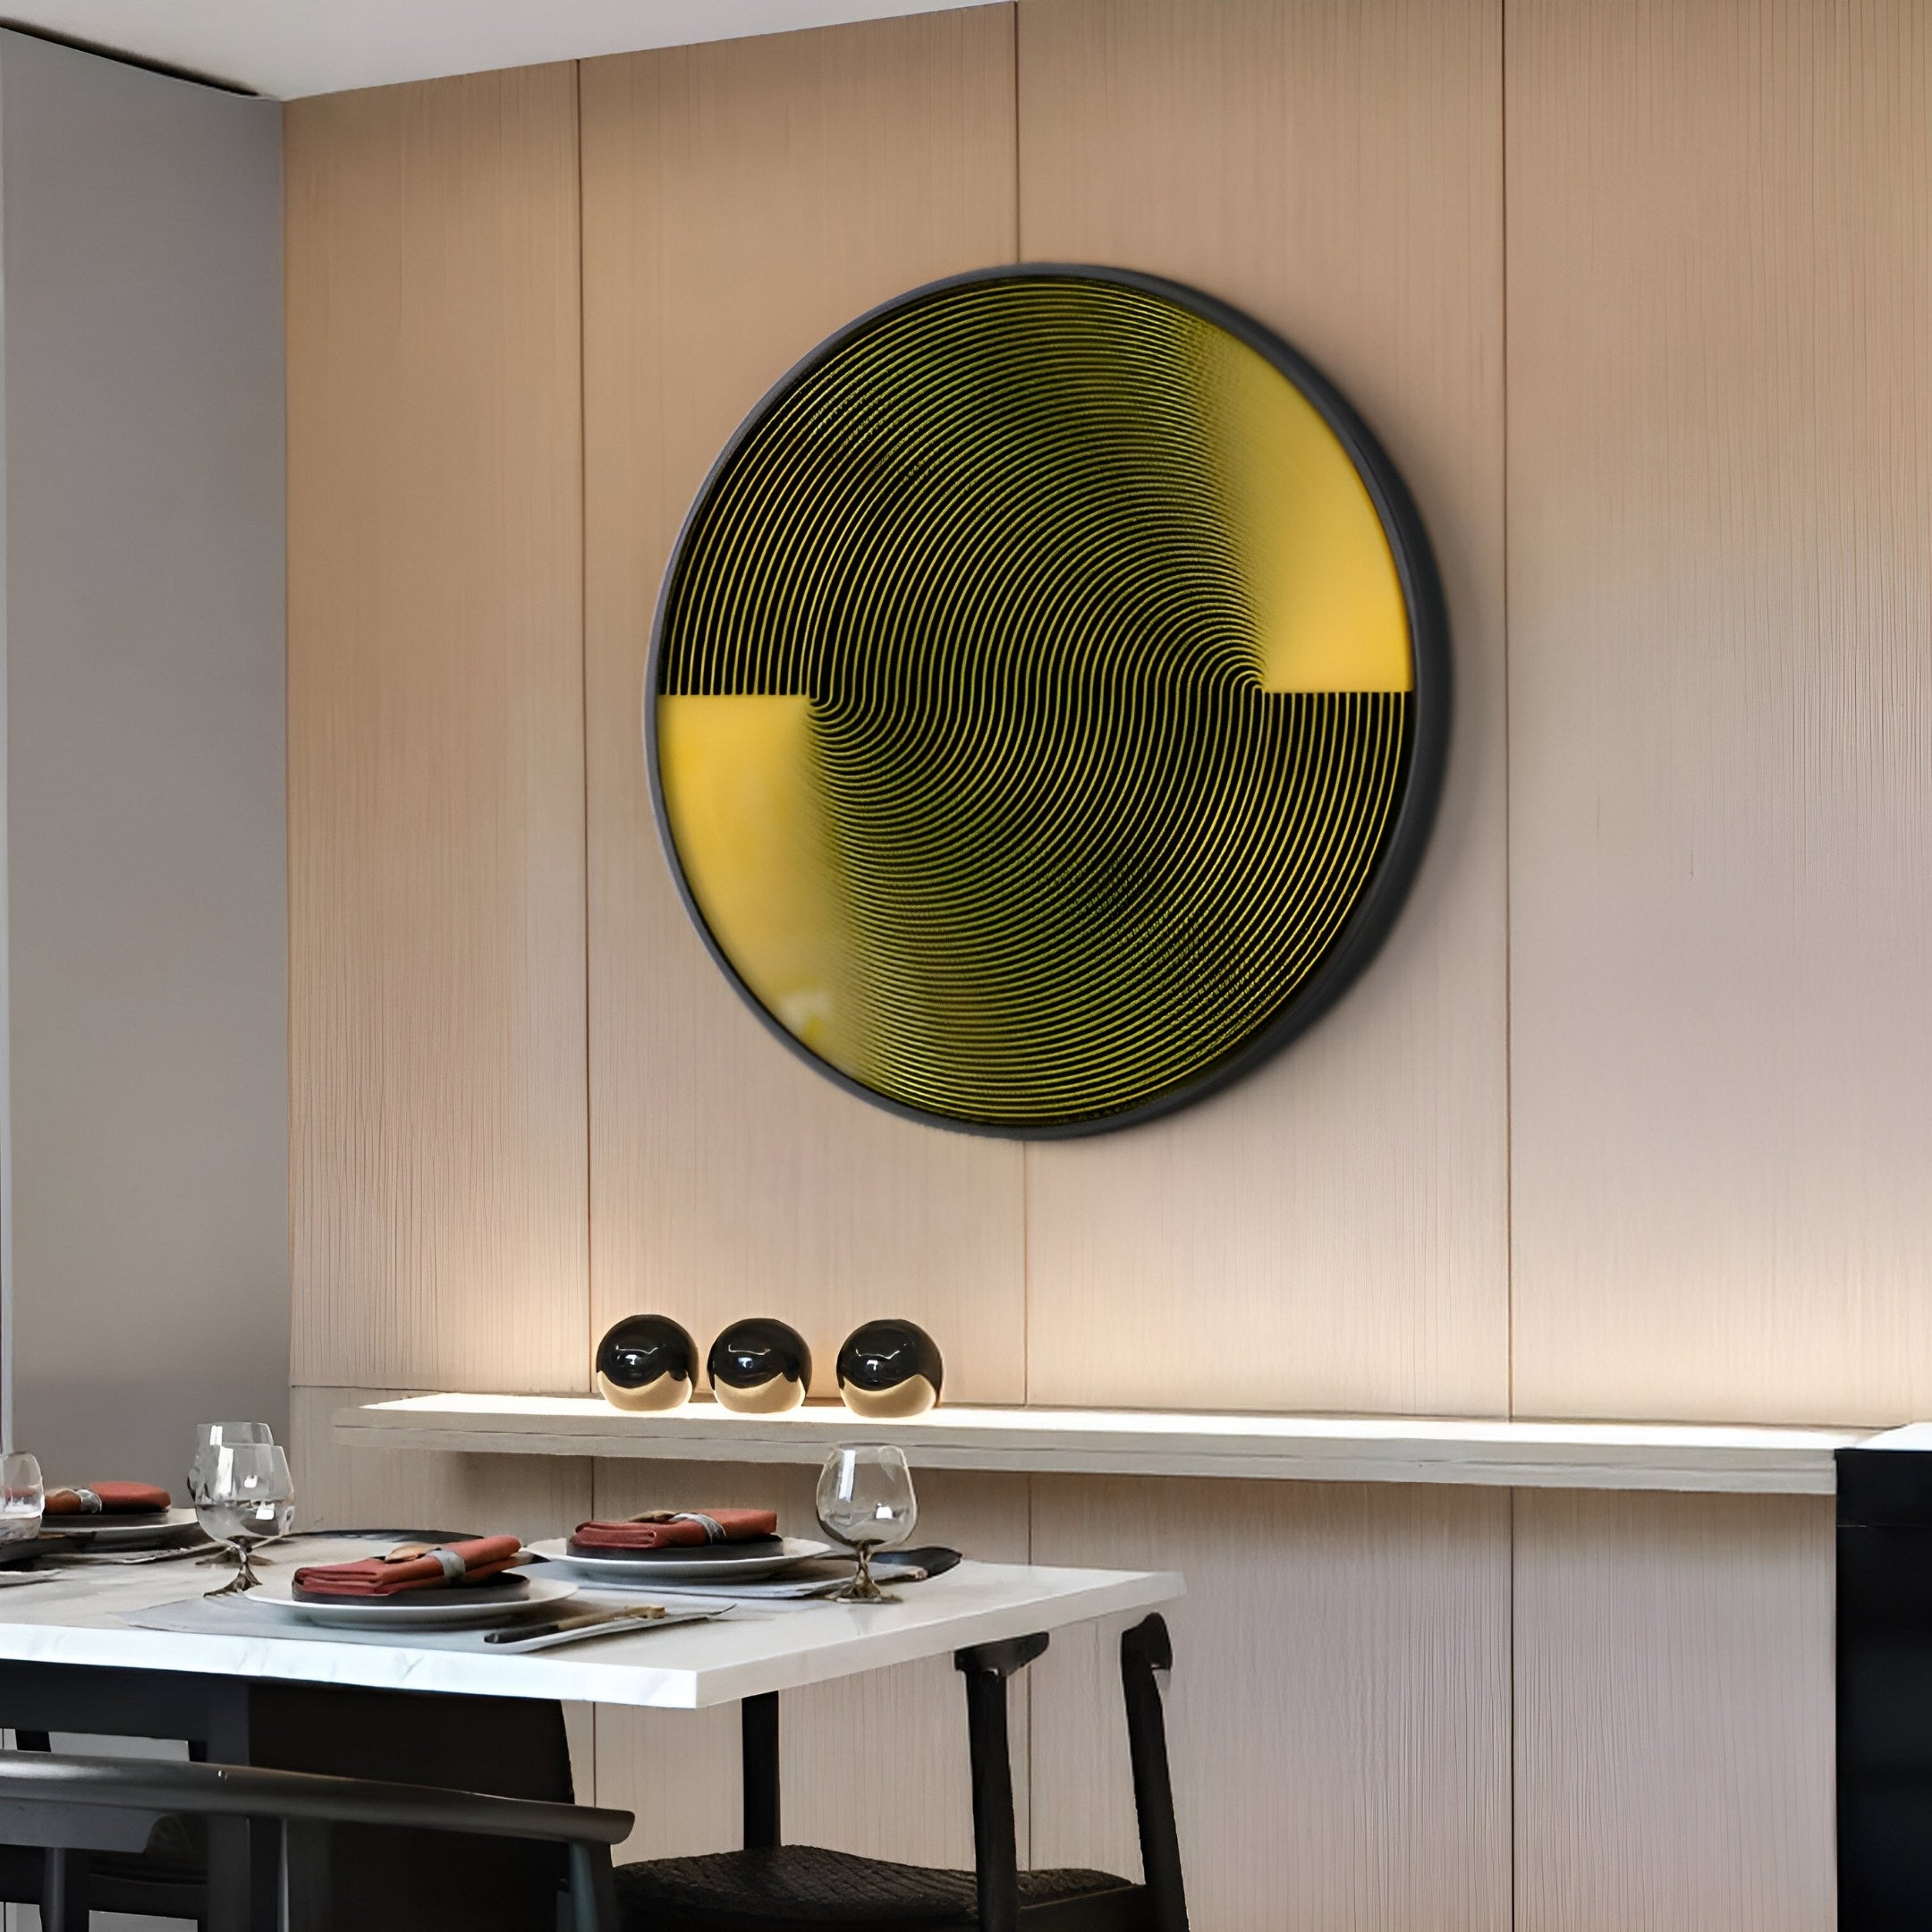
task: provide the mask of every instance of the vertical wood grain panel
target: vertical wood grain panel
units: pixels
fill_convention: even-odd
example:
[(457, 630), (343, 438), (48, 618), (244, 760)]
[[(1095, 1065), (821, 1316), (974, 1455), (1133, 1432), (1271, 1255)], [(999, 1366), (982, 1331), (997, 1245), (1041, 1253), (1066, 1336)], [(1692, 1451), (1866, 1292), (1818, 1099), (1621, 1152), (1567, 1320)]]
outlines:
[(1924, 1413), (1932, 1399), (1932, 1108), (1925, 966), (1932, 920), (1932, 14), (1917, 0), (1639, 0), (1613, 7), (1517, 0), (1510, 35), (1510, 538), (1516, 1399), (1524, 1412), (1880, 1421)]
[(1335, 1011), (1264, 1070), (1206, 1105), (1131, 1134), (1030, 1148), (1030, 1393), (1044, 1402), (1502, 1412), (1508, 1407), (1503, 737), (1500, 13), (1492, 0), (1023, 0), (1020, 9), (1021, 246), (1029, 258), (1097, 260), (1174, 275), (1246, 309), (1309, 355), (1351, 394), (1411, 483), (1442, 562), (1453, 623), (1456, 693), (1449, 778), (1434, 841), (1413, 896), (1386, 948)]
[[(1508, 1496), (1498, 1492), (1426, 1487), (1034, 1478), (1034, 1553), (1038, 1561), (1182, 1570), (1189, 1594), (1167, 1614), (1177, 1656), (1165, 1706), (1191, 1919), (1204, 1932), (1270, 1932), (1301, 1926), (1339, 1932), (1507, 1932), (1510, 1923)], [(1040, 1865), (1093, 1864), (1133, 1875), (1139, 1869), (1114, 1631), (1062, 1632), (1032, 1672), (1033, 1855)]]
[(1819, 1932), (1835, 1923), (1832, 1504), (1827, 1499), (1630, 1496), (1531, 1491), (1515, 1496), (1516, 1932)]
[(583, 1381), (588, 1310), (579, 332), (574, 69), (565, 64), (300, 102), (287, 108), (285, 141), (290, 499), (289, 732), (294, 1362), (296, 1382), (540, 1390)]
[(775, 1312), (806, 1332), (826, 1393), (837, 1343), (861, 1318), (902, 1312), (928, 1325), (948, 1356), (948, 1395), (1012, 1401), (1023, 1395), (1021, 1166), (1018, 1148), (911, 1125), (841, 1093), (768, 1038), (705, 953), (674, 891), (652, 819), (639, 728), (649, 622), (670, 540), (708, 465), (741, 416), (789, 365), (838, 325), (895, 292), (954, 270), (1010, 259), (1014, 250), (1013, 16), (996, 7), (589, 62), (583, 69), (593, 1301), (598, 1325), (645, 1308), (674, 1313), (706, 1343), (733, 1316)]
[[(904, 1861), (970, 1868), (973, 1861), (963, 1683), (949, 1658), (937, 1658), (786, 1693), (781, 1700), (783, 1800), (785, 1839)], [(598, 1724), (599, 1801), (635, 1810), (639, 1827), (622, 1855), (632, 1859), (734, 1849), (741, 1842), (739, 1719), (734, 1707), (695, 1713), (601, 1710)], [(631, 1513), (654, 1507), (776, 1506), (785, 1534), (820, 1537), (812, 1502), (817, 1471), (607, 1461), (597, 1463), (598, 1513)], [(1028, 1478), (920, 1472), (916, 1542), (950, 1545), (987, 1562), (1025, 1562), (1029, 1547)], [(1027, 1859), (1026, 1689), (1021, 1685), (1012, 1702), (1016, 1803), (1022, 1863)]]
[(562, 1534), (591, 1513), (593, 1462), (588, 1458), (485, 1454), (343, 1447), (332, 1437), (332, 1418), (338, 1408), (389, 1400), (415, 1391), (318, 1386), (295, 1389), (292, 1398), (291, 1460), (297, 1486), (297, 1521), (301, 1528), (402, 1527), (514, 1534), (530, 1540)]

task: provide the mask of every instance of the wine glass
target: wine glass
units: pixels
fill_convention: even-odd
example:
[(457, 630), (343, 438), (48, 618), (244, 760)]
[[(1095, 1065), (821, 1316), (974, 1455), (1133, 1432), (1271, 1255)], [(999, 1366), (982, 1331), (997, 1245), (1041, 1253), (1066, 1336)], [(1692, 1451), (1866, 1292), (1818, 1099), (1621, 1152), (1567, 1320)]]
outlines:
[(41, 1470), (34, 1455), (22, 1452), (9, 1452), (0, 1458), (0, 1543), (31, 1539), (38, 1537), (43, 1517), (44, 1488)]
[(222, 1446), (243, 1444), (272, 1444), (274, 1439), (270, 1427), (267, 1423), (242, 1421), (202, 1422), (197, 1425), (197, 1447), (186, 1478), (190, 1503), (199, 1503), (200, 1488), (214, 1463), (214, 1452)]
[(858, 1563), (853, 1580), (828, 1601), (874, 1603), (899, 1600), (880, 1589), (869, 1572), (872, 1551), (905, 1542), (917, 1523), (917, 1504), (909, 1466), (901, 1449), (883, 1445), (841, 1445), (827, 1455), (817, 1487), (817, 1517), (827, 1535), (854, 1549)]
[(250, 1559), (252, 1544), (284, 1534), (292, 1521), (294, 1490), (284, 1451), (271, 1443), (210, 1444), (211, 1462), (205, 1467), (194, 1505), (203, 1532), (233, 1552), (238, 1573), (228, 1582), (205, 1594), (210, 1597), (244, 1591), (259, 1583)]

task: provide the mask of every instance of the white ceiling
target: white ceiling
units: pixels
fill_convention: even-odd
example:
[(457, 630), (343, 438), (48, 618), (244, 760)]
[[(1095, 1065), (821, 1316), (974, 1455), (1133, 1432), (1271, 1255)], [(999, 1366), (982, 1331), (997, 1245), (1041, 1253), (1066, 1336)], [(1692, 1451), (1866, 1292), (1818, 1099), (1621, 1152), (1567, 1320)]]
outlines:
[(0, 0), (0, 24), (33, 28), (283, 98), (465, 72), (935, 11), (974, 4), (976, 0), (46, 0), (26, 5)]

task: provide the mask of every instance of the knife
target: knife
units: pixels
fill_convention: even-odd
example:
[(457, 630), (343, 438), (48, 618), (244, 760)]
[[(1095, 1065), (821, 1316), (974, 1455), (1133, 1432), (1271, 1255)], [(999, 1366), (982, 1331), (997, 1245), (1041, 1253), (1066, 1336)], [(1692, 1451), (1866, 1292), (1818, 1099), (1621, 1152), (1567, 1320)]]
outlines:
[(653, 1604), (616, 1611), (606, 1608), (564, 1616), (536, 1623), (518, 1623), (484, 1633), (484, 1642), (495, 1645), (530, 1645), (545, 1640), (574, 1640), (582, 1637), (619, 1631), (631, 1624), (651, 1623), (664, 1619), (668, 1614), (664, 1605)]

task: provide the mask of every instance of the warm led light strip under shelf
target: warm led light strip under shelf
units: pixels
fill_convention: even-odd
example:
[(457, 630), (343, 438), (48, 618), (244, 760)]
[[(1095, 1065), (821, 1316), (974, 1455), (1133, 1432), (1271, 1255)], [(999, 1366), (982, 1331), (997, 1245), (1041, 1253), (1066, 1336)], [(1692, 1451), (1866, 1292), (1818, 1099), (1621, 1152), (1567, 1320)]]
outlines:
[(1269, 1479), (1418, 1482), (1535, 1487), (1829, 1495), (1835, 1489), (1835, 1451), (1877, 1440), (1867, 1431), (1723, 1425), (1304, 1416), (947, 1406), (910, 1421), (860, 1420), (837, 1404), (811, 1404), (784, 1417), (740, 1417), (706, 1400), (663, 1415), (620, 1413), (595, 1397), (433, 1394), (343, 1409), (335, 1413), (335, 1437), (344, 1445), (504, 1453), (650, 1458), (754, 1464), (817, 1463), (835, 1440), (893, 1440), (916, 1468)]

